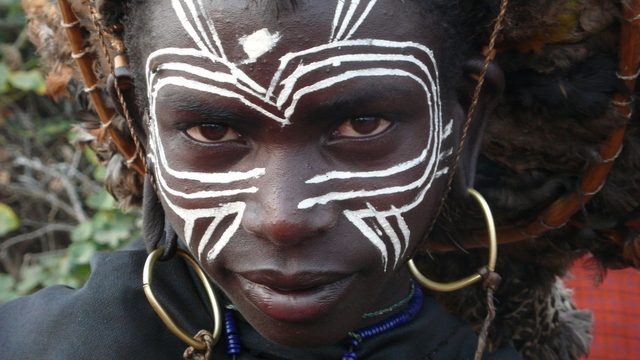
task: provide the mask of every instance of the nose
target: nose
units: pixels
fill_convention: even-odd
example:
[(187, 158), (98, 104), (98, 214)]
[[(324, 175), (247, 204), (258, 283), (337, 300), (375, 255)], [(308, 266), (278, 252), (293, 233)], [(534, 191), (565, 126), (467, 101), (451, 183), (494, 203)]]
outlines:
[[(318, 185), (304, 183), (307, 178), (300, 169), (294, 169), (290, 166), (271, 166), (266, 168), (265, 176), (260, 179), (257, 193), (253, 194), (247, 199), (245, 213), (241, 225), (244, 230), (260, 238), (282, 247), (295, 246), (307, 240), (321, 236), (335, 226), (337, 219), (337, 209), (331, 204), (315, 206), (307, 209), (299, 209), (298, 204), (306, 198), (310, 197), (312, 192)], [(290, 164), (297, 163), (291, 160)]]

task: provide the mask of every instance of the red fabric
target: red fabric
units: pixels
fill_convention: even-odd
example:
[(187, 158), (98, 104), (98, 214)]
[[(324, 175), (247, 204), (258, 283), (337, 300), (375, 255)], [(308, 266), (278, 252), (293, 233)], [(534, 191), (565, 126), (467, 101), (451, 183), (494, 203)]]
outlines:
[(613, 359), (618, 360), (640, 360), (640, 272), (632, 269), (609, 271), (603, 283), (595, 287), (593, 274), (585, 269), (584, 263), (578, 262), (565, 282), (566, 286), (574, 289), (574, 300), (578, 308), (593, 310), (594, 322), (593, 341), (590, 353), (586, 359), (595, 360)]

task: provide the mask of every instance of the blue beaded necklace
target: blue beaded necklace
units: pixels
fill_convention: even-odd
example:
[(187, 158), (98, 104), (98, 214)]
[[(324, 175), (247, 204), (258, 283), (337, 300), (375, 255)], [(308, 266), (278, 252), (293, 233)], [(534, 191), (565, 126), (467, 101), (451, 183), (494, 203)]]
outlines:
[[(403, 311), (387, 319), (370, 326), (348, 333), (351, 340), (349, 350), (342, 356), (342, 360), (357, 360), (357, 352), (364, 340), (401, 326), (411, 321), (418, 313), (421, 309), (424, 301), (424, 295), (420, 286), (414, 286), (412, 283), (412, 295), (406, 309)], [(235, 321), (233, 309), (228, 307), (225, 311), (224, 324), (224, 328), (227, 346), (227, 353), (232, 359), (236, 359), (241, 352), (241, 343), (240, 338)]]

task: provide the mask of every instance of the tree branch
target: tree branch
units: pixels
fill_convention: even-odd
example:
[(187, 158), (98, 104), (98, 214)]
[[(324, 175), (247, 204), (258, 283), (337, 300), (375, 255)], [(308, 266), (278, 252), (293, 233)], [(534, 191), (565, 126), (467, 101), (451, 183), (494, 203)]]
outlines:
[(60, 180), (66, 192), (76, 215), (75, 217), (81, 222), (87, 220), (87, 216), (84, 210), (81, 202), (73, 185), (67, 176), (53, 167), (44, 165), (38, 160), (34, 160), (19, 156), (14, 161), (15, 165), (20, 165), (55, 177)]
[(28, 233), (15, 236), (4, 241), (0, 246), (0, 252), (5, 252), (9, 248), (19, 243), (37, 239), (51, 232), (59, 231), (70, 232), (74, 230), (75, 226), (67, 224), (48, 224), (34, 231)]

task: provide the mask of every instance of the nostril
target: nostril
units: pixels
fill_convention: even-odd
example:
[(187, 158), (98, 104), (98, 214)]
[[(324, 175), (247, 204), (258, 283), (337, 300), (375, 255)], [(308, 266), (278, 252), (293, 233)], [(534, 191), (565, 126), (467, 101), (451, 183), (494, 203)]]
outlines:
[(242, 224), (244, 230), (262, 239), (267, 240), (279, 246), (291, 246), (296, 245), (308, 239), (324, 235), (328, 231), (335, 225), (336, 217), (331, 208), (307, 210), (296, 210), (288, 213), (283, 211), (283, 209), (274, 209), (270, 211), (261, 211), (252, 206), (248, 206), (243, 219)]
[(270, 224), (264, 224), (262, 231), (262, 235), (268, 240), (279, 245), (294, 245), (307, 238), (313, 237), (321, 233), (320, 229), (315, 229), (302, 222), (282, 221), (278, 221)]

